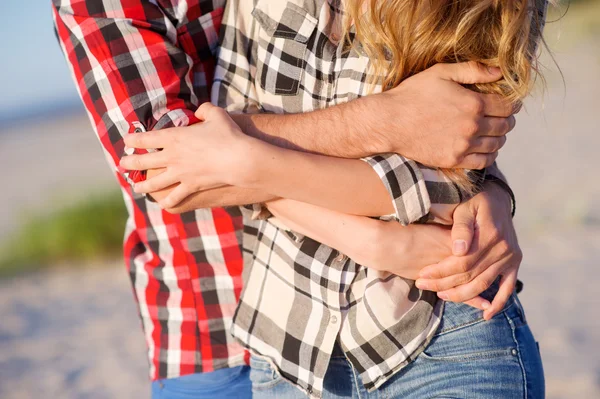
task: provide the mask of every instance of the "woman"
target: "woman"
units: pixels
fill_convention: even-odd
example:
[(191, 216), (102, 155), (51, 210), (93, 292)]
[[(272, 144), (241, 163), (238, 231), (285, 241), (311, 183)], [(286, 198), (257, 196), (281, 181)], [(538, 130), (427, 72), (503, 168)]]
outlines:
[[(303, 202), (282, 199), (243, 209), (245, 229), (244, 240), (247, 280), (231, 332), (254, 353), (251, 363), (254, 394), (258, 397), (330, 397), (367, 395), (366, 390), (390, 397), (543, 397), (543, 376), (540, 357), (516, 296), (488, 323), (482, 323), (481, 313), (462, 304), (445, 304), (429, 292), (416, 289), (413, 279), (418, 275), (420, 259), (399, 269), (397, 252), (374, 259), (370, 251), (360, 250), (363, 240), (374, 241), (368, 232), (381, 231), (381, 222), (343, 214)], [(241, 0), (233, 0), (229, 6), (214, 95), (217, 104), (233, 111), (305, 112), (393, 87), (412, 75), (443, 62), (478, 61), (501, 69), (505, 78), (500, 84), (477, 87), (481, 91), (504, 94), (511, 102), (522, 99), (530, 90), (535, 49), (540, 35), (545, 1), (532, 8), (529, 1), (362, 1), (330, 2), (260, 0), (253, 6)], [(485, 172), (438, 171), (418, 165), (395, 154), (365, 159), (381, 177), (395, 200), (393, 218), (405, 224), (423, 220), (450, 224), (454, 206), (485, 184)], [(396, 194), (392, 182), (403, 188), (406, 181), (415, 195)], [(498, 289), (495, 285), (483, 295), (489, 300)], [(293, 382), (297, 389), (282, 380)]]

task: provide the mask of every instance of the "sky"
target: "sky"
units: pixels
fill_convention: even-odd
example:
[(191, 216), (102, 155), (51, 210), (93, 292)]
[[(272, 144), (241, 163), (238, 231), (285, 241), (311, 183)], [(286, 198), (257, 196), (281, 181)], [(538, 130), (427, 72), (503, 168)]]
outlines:
[(1, 0), (4, 23), (0, 24), (0, 119), (7, 116), (32, 113), (37, 109), (42, 110), (62, 104), (74, 104), (78, 96), (68, 68), (54, 34), (51, 10), (51, 0)]

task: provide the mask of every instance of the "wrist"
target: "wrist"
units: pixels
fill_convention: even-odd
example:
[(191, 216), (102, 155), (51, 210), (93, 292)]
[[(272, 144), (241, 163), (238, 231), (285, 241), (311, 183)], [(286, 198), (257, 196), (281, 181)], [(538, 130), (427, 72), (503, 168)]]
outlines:
[(388, 131), (391, 124), (389, 119), (394, 118), (386, 112), (386, 106), (390, 100), (385, 92), (375, 95), (363, 97), (352, 102), (348, 103), (341, 118), (346, 124), (346, 130), (350, 132), (357, 138), (355, 141), (361, 148), (364, 156), (394, 152), (394, 145)]
[(509, 214), (514, 215), (514, 202), (511, 193), (495, 180), (489, 180), (484, 183), (483, 187), (483, 191), (489, 195), (489, 196), (502, 204), (503, 209), (506, 209)]
[(272, 175), (269, 166), (273, 161), (276, 161), (277, 154), (275, 154), (276, 147), (255, 138), (248, 136), (240, 137), (240, 142), (238, 154), (236, 157), (239, 161), (230, 173), (235, 176), (232, 185), (250, 189), (263, 189), (264, 177)]
[(412, 235), (407, 233), (407, 229), (395, 222), (386, 222), (378, 220), (374, 220), (370, 232), (372, 239), (368, 241), (371, 245), (366, 245), (366, 256), (369, 256), (372, 262), (369, 266), (373, 269), (384, 272), (388, 272), (398, 274), (399, 270), (399, 265), (402, 264), (402, 257), (398, 258), (395, 254), (406, 254), (411, 245)]

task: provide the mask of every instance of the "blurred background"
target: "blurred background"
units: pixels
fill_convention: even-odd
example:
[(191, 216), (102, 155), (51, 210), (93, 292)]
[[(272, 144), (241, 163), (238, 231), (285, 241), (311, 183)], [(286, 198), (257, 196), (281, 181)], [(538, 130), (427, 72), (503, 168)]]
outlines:
[[(4, 60), (0, 65), (0, 160), (2, 167), (0, 205), (0, 398), (140, 398), (149, 396), (145, 343), (121, 253), (125, 211), (120, 194), (78, 98), (67, 66), (54, 37), (49, 0), (3, 0), (5, 20), (0, 26), (0, 44)], [(566, 4), (551, 14), (545, 35), (560, 71), (547, 53), (543, 57), (546, 90), (539, 89), (518, 117), (517, 128), (511, 134), (499, 161), (517, 195), (518, 207), (516, 222), (525, 256), (520, 275), (526, 286), (521, 296), (544, 359), (548, 398), (600, 398), (600, 301), (597, 288), (600, 281), (600, 155), (600, 0), (573, 1), (564, 18)]]

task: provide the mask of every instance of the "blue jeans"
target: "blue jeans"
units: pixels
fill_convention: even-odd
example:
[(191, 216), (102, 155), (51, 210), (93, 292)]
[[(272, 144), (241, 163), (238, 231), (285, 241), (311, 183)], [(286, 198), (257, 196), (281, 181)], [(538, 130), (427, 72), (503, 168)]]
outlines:
[(192, 374), (176, 378), (157, 380), (152, 383), (152, 399), (214, 399), (218, 398), (235, 399), (252, 399), (251, 384), (249, 377), (250, 370), (248, 366), (237, 366), (239, 367), (220, 369), (212, 372)]
[[(376, 391), (369, 393), (365, 390), (356, 371), (345, 357), (340, 348), (336, 346), (325, 377), (323, 398), (359, 398), (363, 399), (380, 398), (464, 398), (488, 399), (509, 398), (544, 398), (545, 392), (544, 375), (538, 346), (527, 324), (522, 306), (515, 293), (508, 302), (503, 311), (487, 322), (483, 321), (481, 312), (464, 304), (447, 303), (439, 329), (429, 345), (417, 359), (392, 377)], [(307, 398), (305, 394), (278, 375), (265, 360), (252, 356), (250, 377), (252, 381), (254, 399), (284, 399)]]

